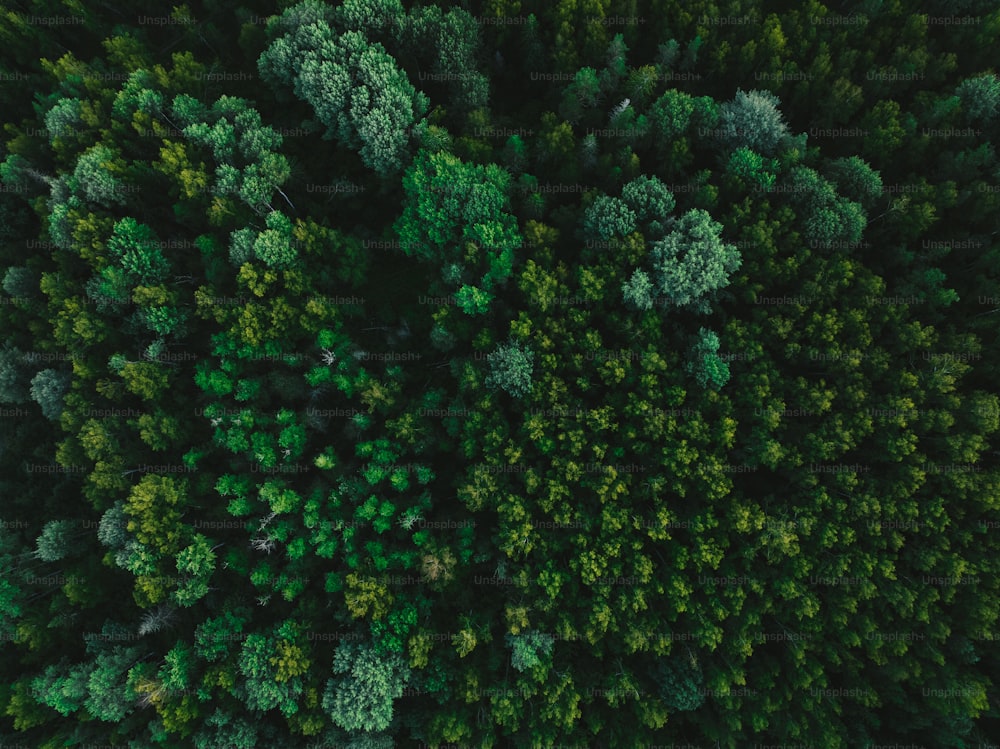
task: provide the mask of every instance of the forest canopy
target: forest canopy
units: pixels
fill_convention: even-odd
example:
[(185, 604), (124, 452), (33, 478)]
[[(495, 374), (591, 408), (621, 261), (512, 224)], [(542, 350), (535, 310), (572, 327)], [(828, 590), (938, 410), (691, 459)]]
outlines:
[(662, 0), (473, 0), (459, 4), (381, 0), (223, 3), (205, 0), (151, 12), (144, 4), (25, 0), (0, 12), (0, 706), (0, 746), (160, 748), (623, 747), (985, 747), (1000, 734), (1000, 398), (999, 259), (1000, 11), (991, 2), (925, 3), (918, 12), (895, 0), (840, 4), (669, 3)]

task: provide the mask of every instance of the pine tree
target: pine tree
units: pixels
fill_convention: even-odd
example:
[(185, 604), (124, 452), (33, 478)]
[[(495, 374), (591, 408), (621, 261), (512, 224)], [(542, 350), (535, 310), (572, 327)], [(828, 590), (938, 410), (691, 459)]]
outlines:
[(986, 73), (963, 80), (955, 91), (969, 120), (979, 123), (988, 123), (995, 119), (1000, 109), (1000, 79), (994, 73)]
[(393, 717), (393, 701), (402, 695), (411, 673), (409, 667), (399, 654), (379, 655), (371, 646), (344, 642), (339, 645), (334, 655), (333, 672), (342, 676), (328, 680), (323, 696), (323, 708), (337, 726), (350, 731), (382, 731), (388, 727)]
[(720, 344), (717, 334), (705, 328), (700, 328), (696, 340), (689, 353), (686, 369), (702, 387), (710, 386), (717, 391), (728, 382), (730, 374), (728, 364), (717, 355)]
[(551, 655), (554, 643), (552, 635), (535, 631), (529, 631), (524, 633), (514, 634), (506, 634), (505, 639), (506, 643), (511, 650), (511, 664), (516, 670), (523, 672), (535, 668), (543, 663), (543, 659)]
[(490, 370), (485, 382), (488, 387), (502, 389), (514, 397), (520, 398), (529, 394), (532, 387), (531, 379), (534, 366), (534, 352), (515, 340), (510, 340), (506, 344), (502, 344), (486, 357), (490, 366)]
[(27, 402), (30, 394), (26, 372), (26, 365), (24, 352), (6, 343), (0, 350), (0, 403), (19, 404)]
[(103, 207), (125, 204), (125, 185), (119, 177), (123, 169), (119, 155), (109, 147), (99, 144), (90, 148), (78, 157), (73, 173), (67, 184), (71, 191), (82, 196), (88, 201)]
[(57, 561), (74, 554), (80, 550), (78, 523), (72, 520), (53, 520), (47, 522), (43, 527), (42, 533), (37, 539), (35, 555), (44, 562)]
[(58, 421), (64, 407), (63, 400), (69, 389), (72, 377), (69, 373), (54, 369), (46, 369), (40, 371), (32, 378), (30, 386), (30, 396), (41, 408), (43, 415), (48, 419)]
[(730, 150), (744, 146), (760, 154), (770, 156), (774, 154), (781, 139), (788, 134), (788, 130), (778, 106), (780, 102), (777, 96), (767, 91), (754, 90), (747, 92), (740, 89), (732, 100), (721, 107), (719, 124), (721, 142)]
[(616, 237), (623, 237), (635, 230), (637, 226), (637, 217), (635, 211), (622, 199), (605, 195), (601, 195), (596, 198), (586, 211), (583, 222), (583, 228), (586, 236), (597, 239), (606, 241)]
[(635, 214), (639, 222), (645, 223), (654, 221), (662, 223), (666, 220), (675, 207), (675, 198), (663, 182), (654, 176), (641, 175), (623, 186), (621, 197), (624, 202)]
[(623, 301), (629, 306), (640, 311), (652, 309), (654, 301), (654, 289), (653, 284), (646, 272), (640, 269), (636, 269), (628, 281), (622, 284)]
[(357, 30), (338, 34), (322, 20), (310, 25), (293, 29), (273, 42), (259, 59), (258, 66), (263, 79), (275, 87), (288, 87), (313, 107), (319, 120), (327, 127), (326, 137), (336, 138), (347, 146), (358, 149), (364, 163), (385, 177), (399, 171), (407, 158), (411, 130), (426, 113), (429, 102), (423, 93), (416, 91), (403, 72), (381, 44), (371, 44)]
[(657, 288), (676, 305), (688, 305), (700, 300), (708, 293), (728, 285), (730, 274), (740, 267), (742, 260), (737, 248), (723, 242), (720, 236), (722, 225), (712, 220), (707, 212), (701, 209), (692, 209), (683, 215), (669, 234), (653, 246), (653, 261), (657, 276)]

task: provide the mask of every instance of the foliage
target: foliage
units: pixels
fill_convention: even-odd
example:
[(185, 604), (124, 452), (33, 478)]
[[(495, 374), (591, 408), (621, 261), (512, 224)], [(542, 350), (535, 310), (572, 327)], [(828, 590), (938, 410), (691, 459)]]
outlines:
[(734, 150), (743, 147), (767, 156), (774, 154), (780, 141), (788, 132), (783, 116), (778, 108), (780, 101), (777, 96), (768, 91), (756, 90), (747, 91), (739, 90), (732, 100), (721, 106), (719, 112), (719, 136), (723, 144), (729, 149)]
[(641, 175), (623, 186), (621, 196), (626, 205), (634, 212), (638, 220), (643, 223), (652, 221), (663, 222), (674, 209), (676, 202), (672, 194), (660, 179), (654, 176)]
[(13, 346), (5, 345), (0, 350), (0, 402), (12, 404), (17, 404), (27, 402), (30, 393), (25, 370), (25, 353)]
[(690, 351), (686, 368), (689, 374), (693, 375), (698, 384), (703, 387), (710, 386), (717, 390), (724, 386), (730, 378), (730, 372), (728, 364), (719, 357), (718, 352), (720, 344), (717, 334), (705, 328), (699, 328), (697, 339)]
[(35, 747), (576, 746), (985, 746), (996, 733), (998, 554), (998, 271), (997, 50), (1000, 27), (986, 2), (932, 3), (921, 11), (873, 0), (852, 8), (578, 0), (444, 4), (359, 0), (240, 7), (178, 6), (154, 24), (140, 7), (24, 0), (0, 16), (0, 407), (0, 743)]
[(586, 235), (592, 238), (606, 241), (616, 237), (622, 237), (637, 229), (637, 214), (623, 199), (603, 195), (597, 197), (588, 208), (584, 216), (583, 228)]
[(640, 269), (636, 269), (628, 280), (622, 284), (622, 291), (624, 302), (631, 307), (642, 311), (652, 309), (654, 302), (654, 286), (647, 273)]
[(459, 287), (459, 303), (467, 315), (482, 314), (486, 312), (495, 287), (503, 283), (511, 275), (515, 252), (523, 243), (515, 217), (507, 210), (510, 175), (495, 164), (482, 166), (466, 163), (454, 155), (443, 152), (431, 153), (422, 149), (402, 179), (405, 196), (403, 213), (394, 225), (402, 252), (444, 267), (447, 284)]
[(40, 407), (45, 418), (52, 420), (58, 420), (63, 410), (63, 399), (70, 387), (71, 377), (69, 373), (54, 369), (46, 369), (40, 371), (32, 378), (30, 388), (30, 396)]
[(689, 652), (678, 657), (658, 659), (653, 668), (655, 679), (658, 685), (661, 698), (669, 709), (681, 712), (695, 710), (704, 703), (705, 697), (702, 690), (703, 677), (694, 654)]
[(347, 31), (339, 35), (322, 19), (290, 30), (275, 40), (259, 59), (260, 74), (270, 85), (291, 87), (295, 94), (313, 107), (317, 117), (327, 128), (326, 137), (336, 138), (346, 146), (357, 149), (364, 163), (380, 174), (389, 175), (401, 169), (407, 156), (411, 130), (427, 111), (427, 97), (416, 90), (403, 72), (381, 44), (368, 42), (359, 31)]
[(46, 523), (36, 543), (36, 556), (43, 561), (48, 562), (57, 561), (74, 552), (79, 546), (73, 537), (76, 533), (78, 525), (74, 520), (53, 520)]
[(701, 209), (692, 209), (683, 215), (669, 234), (653, 244), (653, 265), (656, 272), (656, 288), (674, 305), (689, 305), (700, 300), (704, 295), (729, 285), (731, 273), (740, 268), (742, 262), (740, 253), (735, 246), (724, 243), (721, 237), (722, 225), (712, 219), (708, 213)]
[(974, 122), (989, 122), (995, 119), (1000, 109), (1000, 81), (994, 73), (987, 73), (963, 80), (956, 89), (955, 93), (959, 97), (967, 117)]
[(517, 670), (521, 672), (532, 669), (542, 664), (544, 657), (551, 655), (554, 643), (554, 638), (550, 634), (531, 631), (517, 634), (507, 634), (506, 639), (507, 644), (511, 649), (511, 665)]
[(498, 388), (502, 389), (514, 397), (523, 397), (530, 393), (532, 386), (532, 375), (534, 367), (534, 352), (514, 339), (502, 344), (486, 357), (491, 368), (486, 380), (487, 387)]
[(342, 675), (328, 680), (323, 696), (323, 708), (335, 724), (349, 731), (381, 731), (388, 727), (393, 717), (393, 701), (402, 695), (404, 688), (410, 677), (410, 669), (399, 654), (379, 655), (371, 646), (349, 643), (343, 643), (338, 646), (333, 659), (333, 673)]

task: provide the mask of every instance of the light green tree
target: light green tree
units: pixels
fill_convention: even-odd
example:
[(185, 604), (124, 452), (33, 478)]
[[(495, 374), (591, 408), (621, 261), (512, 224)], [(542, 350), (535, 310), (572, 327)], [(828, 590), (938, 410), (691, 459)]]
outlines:
[(583, 227), (586, 236), (592, 238), (606, 241), (616, 237), (623, 237), (635, 230), (637, 226), (637, 217), (635, 212), (625, 201), (620, 198), (604, 195), (596, 197), (584, 214)]
[(708, 293), (728, 285), (730, 274), (739, 268), (742, 261), (738, 249), (734, 246), (723, 242), (721, 236), (722, 225), (712, 220), (710, 215), (702, 209), (692, 209), (682, 216), (668, 235), (653, 245), (653, 261), (658, 289), (663, 294), (674, 304), (679, 306), (688, 305), (699, 301)]
[(388, 728), (393, 716), (393, 701), (401, 696), (411, 674), (410, 669), (403, 657), (396, 653), (378, 653), (369, 645), (345, 642), (340, 644), (335, 652), (333, 663), (333, 672), (342, 676), (328, 680), (322, 702), (324, 709), (336, 725), (349, 731), (380, 731)]
[(407, 156), (411, 131), (426, 113), (429, 103), (427, 97), (412, 86), (407, 77), (380, 43), (370, 44), (362, 33), (350, 30), (338, 35), (323, 19), (307, 25), (296, 27), (272, 43), (259, 58), (258, 65), (262, 78), (275, 87), (286, 87), (312, 106), (318, 118), (327, 128), (326, 137), (338, 139), (342, 144), (358, 150), (364, 163), (382, 175), (389, 175), (401, 169)]
[(505, 638), (506, 643), (511, 650), (511, 665), (517, 670), (522, 672), (533, 668), (543, 663), (543, 659), (551, 655), (555, 641), (551, 634), (529, 631), (518, 634), (507, 634)]
[(777, 96), (768, 91), (757, 90), (747, 91), (739, 90), (733, 99), (720, 107), (719, 120), (720, 139), (726, 147), (732, 150), (744, 146), (760, 154), (768, 156), (773, 155), (781, 139), (788, 134), (787, 126), (778, 107), (780, 101)]
[(629, 306), (635, 309), (644, 311), (652, 308), (654, 300), (654, 286), (647, 273), (640, 269), (636, 269), (630, 278), (622, 284), (623, 301)]
[(500, 345), (491, 353), (486, 356), (491, 369), (485, 380), (486, 387), (502, 389), (514, 397), (523, 397), (530, 393), (532, 385), (531, 381), (534, 364), (534, 351), (515, 340), (511, 340), (506, 343)]

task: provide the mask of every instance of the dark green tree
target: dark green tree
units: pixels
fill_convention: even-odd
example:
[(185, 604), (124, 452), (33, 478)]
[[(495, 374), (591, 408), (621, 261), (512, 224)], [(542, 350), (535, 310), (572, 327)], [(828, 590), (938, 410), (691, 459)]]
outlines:
[(26, 403), (30, 395), (26, 361), (24, 353), (15, 347), (5, 344), (0, 350), (0, 402), (11, 404)]
[(994, 73), (986, 73), (963, 80), (956, 89), (955, 93), (959, 98), (966, 116), (973, 122), (988, 123), (992, 121), (1000, 110), (1000, 80)]
[(39, 371), (32, 379), (30, 386), (30, 396), (41, 408), (43, 415), (49, 420), (58, 420), (64, 408), (63, 400), (69, 389), (72, 377), (70, 373), (54, 369), (47, 369)]
[(710, 387), (716, 390), (720, 389), (728, 382), (730, 375), (729, 365), (720, 358), (718, 354), (720, 343), (717, 334), (705, 328), (700, 328), (696, 340), (689, 353), (686, 368), (687, 372), (693, 376), (701, 387)]

